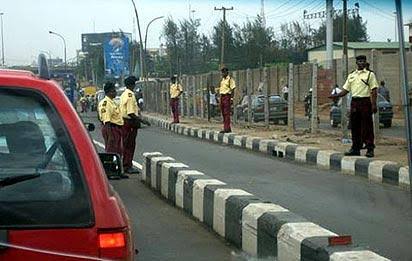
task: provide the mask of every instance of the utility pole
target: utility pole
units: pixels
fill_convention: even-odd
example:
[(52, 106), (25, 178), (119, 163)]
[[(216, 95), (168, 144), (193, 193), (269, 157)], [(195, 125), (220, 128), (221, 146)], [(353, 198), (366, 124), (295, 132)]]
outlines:
[[(403, 96), (402, 94), (403, 101), (405, 118), (406, 134), (406, 139), (408, 146), (409, 177), (410, 181), (412, 181), (412, 119), (412, 109), (411, 104), (412, 96), (412, 92), (409, 88), (408, 83), (408, 72), (406, 56), (405, 49), (404, 35), (403, 24), (402, 11), (401, 0), (395, 0), (395, 2), (397, 13), (398, 34), (399, 38), (400, 58), (400, 65), (401, 81), (403, 88)], [(412, 186), (410, 186), (411, 192), (412, 190)], [(411, 28), (408, 29), (411, 30)]]
[(326, 0), (326, 53), (327, 59), (326, 68), (328, 69), (332, 69), (333, 59), (333, 0)]
[(227, 8), (226, 7), (216, 8), (215, 6), (214, 10), (217, 11), (223, 11), (223, 22), (221, 38), (221, 59), (220, 63), (221, 69), (224, 65), (224, 52), (225, 38), (226, 20), (226, 11), (234, 10), (234, 8), (233, 7)]
[(4, 42), (3, 27), (3, 17), (4, 13), (2, 12), (0, 13), (1, 25), (1, 36), (2, 52), (2, 65), (4, 68), (5, 64), (4, 49)]
[(265, 13), (264, 4), (264, 0), (261, 0), (261, 15), (264, 29), (265, 27), (266, 29), (266, 20)]
[[(347, 51), (348, 43), (347, 18), (347, 0), (343, 0), (343, 46), (342, 67), (342, 78), (344, 82), (346, 81), (348, 74), (348, 49)], [(343, 135), (342, 140), (343, 143), (348, 143), (348, 139), (349, 139), (347, 127), (348, 122), (347, 117), (347, 96), (343, 96), (345, 97), (342, 97), (341, 112), (341, 126)]]
[(140, 60), (140, 73), (141, 77), (139, 78), (143, 78), (144, 74), (144, 69), (143, 52), (143, 43), (141, 31), (140, 25), (139, 18), (136, 6), (134, 0), (131, 0), (132, 3), (134, 8), (136, 18), (137, 26), (138, 26), (139, 40)]

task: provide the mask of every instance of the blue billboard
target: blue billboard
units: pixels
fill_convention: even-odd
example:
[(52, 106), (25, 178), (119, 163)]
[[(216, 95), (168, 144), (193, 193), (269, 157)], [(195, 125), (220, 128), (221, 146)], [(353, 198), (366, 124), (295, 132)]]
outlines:
[(103, 43), (104, 49), (105, 77), (110, 77), (119, 78), (125, 75), (130, 75), (130, 66), (129, 43), (129, 39), (124, 35), (114, 35), (105, 37), (104, 44)]

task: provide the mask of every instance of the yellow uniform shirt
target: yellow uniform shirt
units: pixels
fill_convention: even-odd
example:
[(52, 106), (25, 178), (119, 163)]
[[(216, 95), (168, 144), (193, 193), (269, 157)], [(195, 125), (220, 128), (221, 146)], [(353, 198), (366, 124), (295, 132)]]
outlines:
[(235, 82), (232, 78), (233, 77), (227, 76), (226, 78), (222, 78), (221, 83), (220, 81), (219, 93), (222, 95), (227, 94), (231, 94), (236, 87), (236, 83)]
[(352, 97), (370, 97), (371, 95), (371, 90), (378, 88), (378, 83), (376, 77), (374, 73), (365, 69), (363, 70), (356, 70), (350, 74), (349, 74), (347, 79), (343, 87), (343, 88), (352, 94)]
[(121, 115), (120, 109), (119, 107), (113, 100), (106, 96), (98, 105), (98, 109), (99, 119), (104, 123), (111, 123), (122, 126), (124, 124), (123, 119)]
[(120, 107), (122, 115), (123, 118), (130, 119), (130, 116), (127, 115), (131, 114), (135, 114), (138, 115), (139, 110), (138, 107), (134, 92), (128, 89), (126, 89), (122, 94), (120, 97)]
[(171, 84), (170, 87), (170, 97), (173, 98), (177, 98), (179, 95), (183, 90), (181, 85), (176, 83), (175, 84)]

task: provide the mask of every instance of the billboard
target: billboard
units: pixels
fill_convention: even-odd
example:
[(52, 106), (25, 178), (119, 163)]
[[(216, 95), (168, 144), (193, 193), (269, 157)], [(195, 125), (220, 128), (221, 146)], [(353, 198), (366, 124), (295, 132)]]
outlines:
[(121, 34), (119, 35), (106, 35), (103, 44), (104, 55), (105, 71), (105, 76), (108, 77), (120, 78), (123, 75), (130, 75), (130, 65), (129, 42), (129, 38), (125, 35)]

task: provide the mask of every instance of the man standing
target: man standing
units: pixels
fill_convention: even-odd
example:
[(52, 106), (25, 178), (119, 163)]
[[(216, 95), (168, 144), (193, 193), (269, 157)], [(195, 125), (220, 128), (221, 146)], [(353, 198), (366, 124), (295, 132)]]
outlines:
[(288, 101), (288, 90), (289, 92), (288, 84), (286, 84), (282, 89), (282, 91), (283, 97), (285, 101)]
[(126, 89), (120, 97), (120, 107), (124, 123), (122, 133), (123, 131), (123, 166), (126, 174), (137, 173), (140, 171), (136, 168), (132, 164), (136, 143), (137, 132), (140, 124), (139, 111), (134, 91), (135, 86), (137, 78), (133, 76), (128, 76), (124, 81)]
[(104, 86), (105, 98), (101, 100), (98, 106), (98, 111), (99, 119), (103, 125), (102, 130), (102, 134), (105, 144), (105, 151), (111, 153), (117, 153), (120, 157), (123, 151), (122, 148), (122, 127), (124, 123), (120, 110), (119, 106), (113, 100), (116, 96), (116, 90), (114, 84), (111, 82), (106, 82)]
[(352, 137), (352, 148), (344, 154), (347, 156), (359, 156), (363, 145), (366, 144), (367, 154), (364, 156), (369, 157), (374, 157), (374, 138), (372, 114), (377, 112), (377, 105), (376, 101), (378, 84), (374, 72), (367, 70), (366, 65), (366, 56), (360, 55), (356, 57), (357, 70), (348, 75), (348, 77), (344, 85), (341, 93), (335, 95), (331, 95), (330, 98), (342, 97), (350, 92), (352, 96), (350, 112), (350, 116)]
[(219, 91), (220, 97), (220, 106), (223, 118), (224, 127), (222, 131), (219, 133), (230, 133), (231, 131), (230, 121), (231, 105), (231, 100), (234, 96), (234, 91), (236, 87), (235, 81), (229, 76), (229, 72), (228, 68), (224, 67), (221, 70), (222, 75), (222, 79), (220, 83)]
[(173, 116), (173, 122), (171, 123), (179, 123), (179, 98), (183, 91), (182, 86), (178, 83), (176, 82), (177, 78), (176, 76), (172, 76), (171, 79), (172, 84), (170, 86), (170, 104)]
[(385, 86), (385, 81), (382, 80), (380, 83), (380, 85), (378, 89), (378, 93), (384, 97), (389, 103), (390, 101), (390, 93), (389, 89)]

